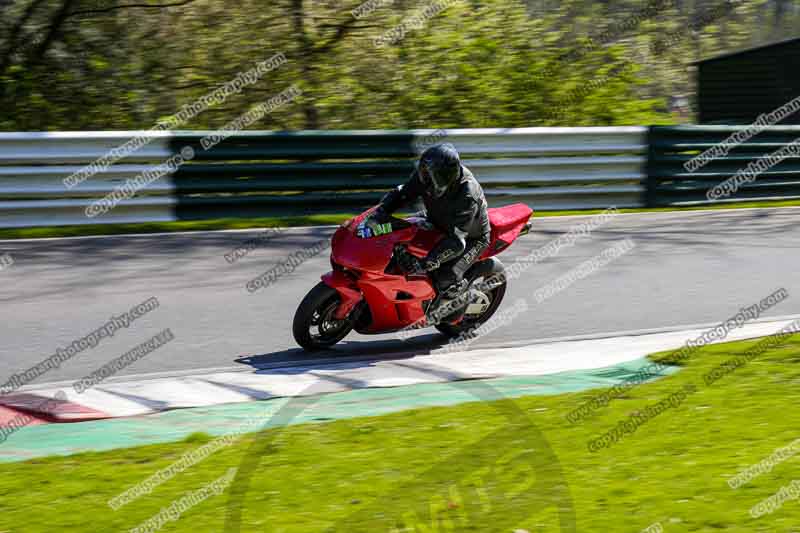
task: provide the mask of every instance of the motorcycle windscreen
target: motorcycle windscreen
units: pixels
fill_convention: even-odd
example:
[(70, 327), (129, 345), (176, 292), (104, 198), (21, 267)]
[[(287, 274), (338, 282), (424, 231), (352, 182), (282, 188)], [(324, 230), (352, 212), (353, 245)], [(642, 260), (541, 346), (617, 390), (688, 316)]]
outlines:
[(364, 238), (358, 236), (358, 224), (352, 224), (348, 227), (340, 227), (334, 235), (332, 243), (332, 251), (331, 255), (334, 262), (346, 268), (359, 271), (375, 273), (383, 273), (392, 257), (395, 244), (408, 241), (414, 236), (415, 228), (411, 226), (401, 230), (389, 232), (381, 235)]

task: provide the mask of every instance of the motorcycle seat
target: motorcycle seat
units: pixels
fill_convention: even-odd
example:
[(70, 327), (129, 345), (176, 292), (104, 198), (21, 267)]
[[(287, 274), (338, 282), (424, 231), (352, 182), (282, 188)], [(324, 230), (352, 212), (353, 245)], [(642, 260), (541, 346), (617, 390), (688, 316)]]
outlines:
[(508, 243), (512, 241), (518, 236), (524, 225), (530, 217), (532, 213), (532, 209), (525, 204), (521, 203), (517, 203), (506, 206), (488, 209), (488, 214), (490, 222), (492, 242), (502, 241)]

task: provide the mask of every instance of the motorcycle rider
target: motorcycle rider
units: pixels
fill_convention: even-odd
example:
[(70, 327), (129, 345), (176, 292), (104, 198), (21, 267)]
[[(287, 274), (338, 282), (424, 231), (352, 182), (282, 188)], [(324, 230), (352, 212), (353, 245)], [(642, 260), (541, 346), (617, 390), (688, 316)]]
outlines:
[(424, 215), (431, 224), (446, 236), (421, 260), (408, 252), (403, 259), (403, 266), (409, 273), (430, 273), (440, 296), (446, 299), (455, 299), (469, 284), (463, 277), (465, 272), (490, 243), (490, 225), (485, 197), (481, 187), (471, 171), (461, 163), (459, 155), (452, 143), (443, 143), (428, 148), (421, 155), (415, 169), (407, 182), (386, 194), (371, 218), (378, 223), (384, 222), (398, 209), (421, 197), (425, 207)]

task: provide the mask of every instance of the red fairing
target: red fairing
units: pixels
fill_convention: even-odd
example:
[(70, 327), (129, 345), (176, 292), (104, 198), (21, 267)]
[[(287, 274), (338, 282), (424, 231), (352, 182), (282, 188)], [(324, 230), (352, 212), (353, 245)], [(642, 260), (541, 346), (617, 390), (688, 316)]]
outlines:
[(411, 276), (407, 280), (405, 276), (382, 276), (368, 275), (358, 281), (358, 285), (364, 294), (372, 314), (372, 322), (368, 328), (368, 332), (375, 333), (396, 331), (419, 320), (425, 319), (422, 304), (425, 300), (432, 300), (435, 296), (435, 291), (427, 276)]
[(337, 290), (342, 298), (342, 301), (334, 314), (334, 318), (338, 320), (344, 319), (352, 310), (359, 301), (363, 298), (359, 288), (352, 277), (340, 270), (336, 270), (321, 276), (322, 281), (331, 287)]
[[(360, 238), (357, 234), (358, 226), (375, 208), (355, 217), (339, 227), (332, 238), (331, 261), (335, 270), (321, 277), (324, 282), (339, 292), (342, 301), (335, 314), (336, 319), (344, 319), (361, 300), (365, 299), (371, 313), (371, 321), (364, 333), (376, 333), (396, 331), (424, 319), (423, 302), (435, 298), (435, 290), (426, 275), (408, 276), (399, 272), (386, 272), (396, 244), (405, 244), (411, 252), (423, 258), (443, 236), (437, 230), (426, 230), (414, 225), (370, 238)], [(480, 259), (495, 255), (506, 248), (516, 239), (532, 214), (532, 210), (524, 204), (516, 204), (505, 207), (489, 209), (489, 215), (492, 228), (491, 243)]]
[(442, 237), (440, 232), (433, 230), (423, 230), (414, 225), (385, 235), (365, 239), (358, 237), (356, 231), (359, 224), (372, 209), (339, 227), (333, 236), (331, 258), (334, 263), (347, 269), (378, 274), (383, 274), (392, 256), (395, 244), (404, 243), (409, 244), (409, 250), (421, 256), (425, 256)]
[(498, 208), (490, 208), (488, 211), (490, 222), (492, 228), (490, 245), (482, 254), (478, 259), (484, 259), (493, 256), (506, 249), (510, 244), (514, 242), (530, 218), (533, 212), (531, 208), (522, 203), (518, 203)]

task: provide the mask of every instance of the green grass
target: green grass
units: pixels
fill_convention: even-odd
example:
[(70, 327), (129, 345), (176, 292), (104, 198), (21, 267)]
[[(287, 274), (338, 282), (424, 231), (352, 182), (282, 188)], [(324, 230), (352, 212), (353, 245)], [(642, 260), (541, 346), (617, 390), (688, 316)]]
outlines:
[[(193, 221), (88, 225), (52, 226), (29, 228), (14, 228), (0, 229), (0, 239), (44, 238), (101, 235), (110, 235), (188, 231), (205, 231), (214, 230), (321, 225), (337, 225), (352, 217), (352, 214), (328, 214), (287, 217), (270, 217), (243, 219), (239, 218), (227, 218), (199, 221)], [(782, 201), (759, 201), (686, 207), (642, 208), (619, 209), (623, 213), (640, 213), (688, 210), (727, 209), (746, 208), (800, 206), (800, 200), (786, 200)], [(588, 215), (602, 212), (602, 209), (583, 210), (535, 211), (534, 217), (546, 217), (572, 215)]]
[[(723, 210), (749, 208), (795, 207), (800, 205), (800, 200), (776, 200), (772, 201), (758, 201), (742, 202), (720, 203), (706, 205), (662, 207), (660, 208), (624, 208), (618, 210), (622, 213), (650, 213), (684, 211), (709, 210)], [(604, 211), (604, 209), (593, 209), (591, 210), (572, 210), (550, 211), (535, 211), (534, 216), (544, 217), (551, 216), (580, 215), (599, 213)]]
[[(0, 466), (0, 532), (121, 531), (135, 527), (181, 496), (216, 479), (232, 466), (249, 476), (249, 486), (234, 484), (225, 494), (212, 497), (187, 511), (179, 520), (165, 525), (162, 531), (221, 532), (228, 504), (241, 508), (242, 532), (265, 531), (299, 532), (320, 531), (336, 524), (336, 531), (390, 531), (398, 521), (411, 526), (404, 531), (559, 531), (556, 506), (574, 510), (576, 532), (637, 532), (658, 521), (666, 532), (758, 532), (791, 531), (800, 521), (800, 501), (788, 501), (774, 513), (754, 520), (748, 509), (800, 476), (799, 457), (791, 457), (737, 490), (729, 488), (725, 480), (800, 437), (800, 336), (792, 337), (707, 388), (701, 377), (715, 366), (757, 342), (751, 341), (705, 347), (686, 362), (682, 371), (658, 381), (636, 387), (574, 426), (564, 416), (599, 391), (413, 410), (385, 416), (295, 426), (249, 435), (154, 489), (152, 493), (114, 512), (105, 502), (174, 461), (185, 451), (197, 449), (208, 437), (200, 434), (179, 443), (8, 464)], [(686, 384), (695, 384), (698, 390), (677, 407), (668, 409), (610, 447), (590, 454), (586, 442), (605, 432), (636, 410), (654, 403)], [(434, 528), (430, 511), (442, 521)]]
[(139, 223), (113, 224), (94, 226), (90, 225), (53, 226), (29, 228), (14, 228), (0, 229), (0, 239), (44, 238), (84, 236), (93, 235), (117, 235), (121, 234), (219, 230), (230, 229), (245, 229), (256, 228), (339, 224), (353, 215), (337, 214), (330, 215), (316, 215), (289, 217), (269, 217), (244, 219), (234, 218), (194, 221)]

